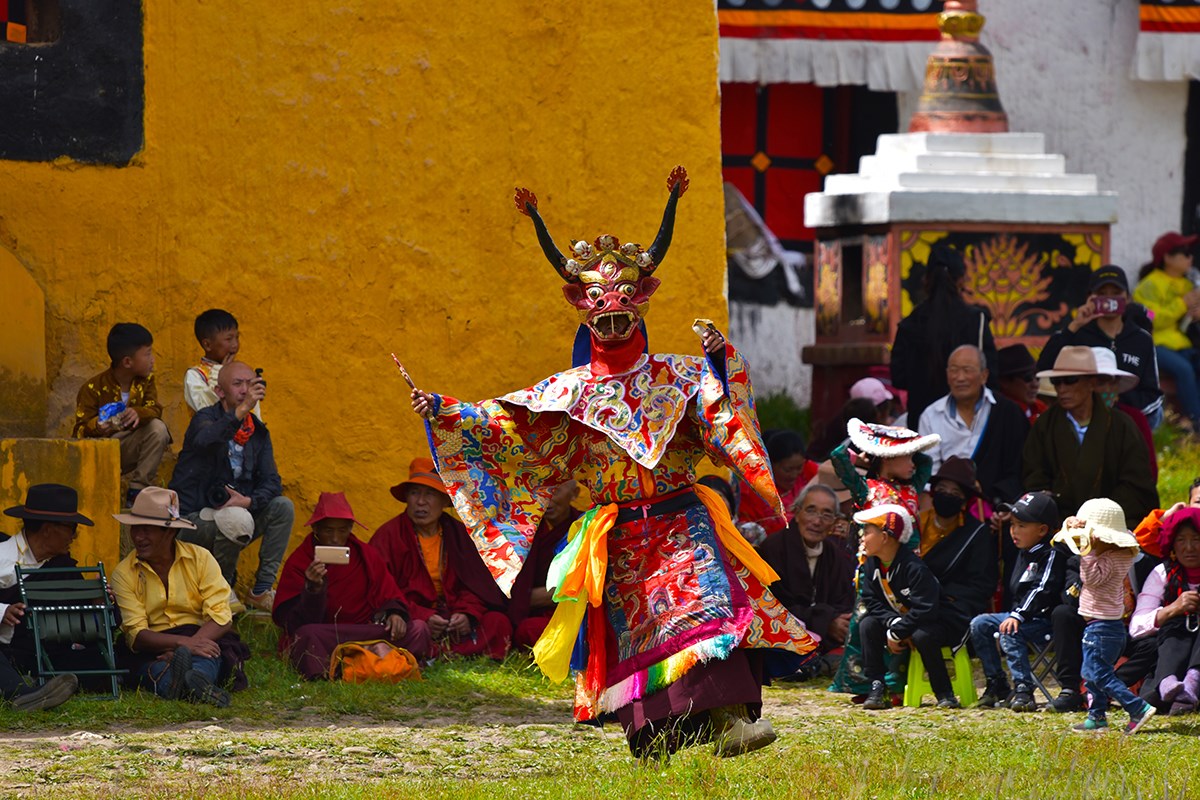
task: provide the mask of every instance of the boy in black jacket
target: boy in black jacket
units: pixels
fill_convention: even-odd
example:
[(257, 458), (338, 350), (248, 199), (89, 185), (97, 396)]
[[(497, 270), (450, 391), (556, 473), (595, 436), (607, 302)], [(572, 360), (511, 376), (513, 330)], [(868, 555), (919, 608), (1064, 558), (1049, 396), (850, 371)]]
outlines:
[(886, 651), (898, 655), (911, 645), (916, 648), (925, 663), (931, 685), (938, 699), (938, 707), (958, 707), (941, 653), (940, 632), (936, 628), (940, 588), (931, 571), (906, 544), (913, 534), (913, 521), (904, 507), (897, 505), (879, 505), (854, 514), (854, 520), (863, 525), (862, 547), (867, 556), (861, 597), (868, 611), (859, 622), (865, 676), (871, 681), (870, 691), (863, 705), (864, 709), (879, 710), (890, 708), (891, 704), (884, 680), (886, 669)]
[(1009, 583), (1013, 607), (1008, 613), (982, 614), (974, 618), (970, 627), (971, 638), (984, 670), (987, 685), (978, 705), (982, 707), (993, 707), (1009, 698), (1009, 687), (996, 648), (996, 638), (1006, 658), (1015, 688), (1008, 705), (1014, 712), (1037, 711), (1037, 704), (1033, 695), (1034, 682), (1028, 655), (1028, 642), (1043, 640), (1051, 631), (1050, 614), (1057, 604), (1064, 585), (1068, 556), (1049, 543), (1058, 526), (1058, 510), (1053, 496), (1047, 492), (1032, 492), (1024, 495), (1010, 506), (1002, 508), (1011, 513), (1011, 536), (1019, 551)]

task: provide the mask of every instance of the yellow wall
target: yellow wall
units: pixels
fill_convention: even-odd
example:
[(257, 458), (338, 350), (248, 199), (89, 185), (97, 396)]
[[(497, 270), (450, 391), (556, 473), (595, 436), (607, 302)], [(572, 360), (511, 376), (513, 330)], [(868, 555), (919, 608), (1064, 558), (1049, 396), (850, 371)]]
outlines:
[(5, 250), (0, 247), (0, 285), (4, 306), (2, 329), (0, 333), (0, 436), (37, 436), (44, 431), (46, 412), (45, 313), (44, 293), (21, 263)]
[(517, 0), (460, 0), (431, 4), (365, 2), (251, 4), (222, 0), (210, 3), (145, 3), (146, 148), (128, 168), (0, 162), (0, 239), (45, 290), (51, 434), (64, 435), (79, 382), (106, 366), (103, 335), (114, 321), (138, 320), (155, 332), (160, 390), (178, 447), (187, 420), (179, 387), (185, 369), (201, 355), (191, 331), (194, 314), (211, 306), (226, 307), (240, 319), (245, 361), (264, 368), (269, 387), (264, 413), (300, 527), (321, 490), (346, 490), (360, 517), (373, 528), (400, 510), (387, 488), (404, 476), (410, 457), (427, 452), (422, 427), (407, 408), (406, 390), (387, 354), (395, 350), (421, 386), (473, 400), (521, 387), (568, 365), (576, 316), (561, 297), (559, 281), (541, 255), (529, 221), (511, 205), (514, 185), (532, 187), (559, 245), (607, 232), (648, 245), (658, 228), (669, 168), (683, 162), (693, 176), (649, 319), (652, 348), (698, 353), (690, 323), (696, 315), (726, 320), (715, 12), (711, 0), (555, 4)]
[[(118, 563), (119, 525), (111, 516), (118, 511), (119, 480), (119, 444), (114, 440), (71, 441), (23, 438), (19, 439), (0, 439), (0, 509), (23, 504), (29, 485), (40, 483), (61, 483), (74, 486), (79, 494), (79, 512), (94, 521), (94, 526), (79, 526), (77, 537), (71, 548), (72, 555), (81, 565), (94, 565), (103, 562), (109, 575)], [(0, 519), (0, 532), (12, 535), (21, 530), (22, 520), (4, 515)]]

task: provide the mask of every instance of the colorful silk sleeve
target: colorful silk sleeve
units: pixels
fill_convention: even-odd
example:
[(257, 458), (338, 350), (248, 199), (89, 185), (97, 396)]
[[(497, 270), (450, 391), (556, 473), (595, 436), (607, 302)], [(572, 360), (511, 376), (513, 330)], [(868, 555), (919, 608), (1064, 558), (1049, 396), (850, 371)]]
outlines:
[(715, 462), (733, 469), (779, 516), (785, 513), (774, 482), (757, 420), (752, 387), (746, 362), (734, 347), (727, 343), (725, 347), (724, 376), (717, 374), (709, 360), (705, 360), (701, 378), (701, 389), (695, 412), (706, 452)]
[(539, 413), (493, 399), (472, 404), (441, 396), (435, 401), (436, 415), (429, 423), (429, 436), (432, 455), (456, 509), (490, 573), (506, 596), (528, 555), (532, 540), (554, 488), (571, 477), (580, 465), (583, 451), (568, 415), (554, 412)]

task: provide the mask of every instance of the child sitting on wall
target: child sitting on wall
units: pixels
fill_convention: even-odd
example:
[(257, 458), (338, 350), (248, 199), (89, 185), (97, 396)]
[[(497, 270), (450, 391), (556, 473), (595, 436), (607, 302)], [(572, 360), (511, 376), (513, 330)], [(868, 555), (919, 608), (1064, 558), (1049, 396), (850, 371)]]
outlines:
[(120, 442), (120, 463), (123, 480), (127, 481), (127, 506), (141, 489), (154, 484), (159, 466), (171, 438), (162, 416), (154, 376), (153, 337), (149, 330), (137, 323), (117, 323), (110, 329), (106, 344), (111, 363), (109, 369), (87, 380), (78, 392), (74, 425), (72, 435), (77, 438), (114, 438)]
[[(237, 319), (228, 311), (216, 308), (207, 310), (196, 317), (194, 325), (194, 333), (204, 353), (200, 363), (186, 370), (184, 384), (184, 399), (193, 413), (219, 402), (215, 390), (221, 368), (236, 359), (240, 348), (240, 333)], [(261, 419), (259, 403), (252, 412)]]

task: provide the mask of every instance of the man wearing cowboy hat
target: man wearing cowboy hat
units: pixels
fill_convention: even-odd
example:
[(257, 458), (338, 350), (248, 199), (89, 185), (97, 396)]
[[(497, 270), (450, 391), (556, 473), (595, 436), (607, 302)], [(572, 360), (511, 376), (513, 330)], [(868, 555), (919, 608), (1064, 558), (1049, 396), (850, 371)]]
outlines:
[(29, 487), (24, 504), (5, 509), (4, 514), (22, 520), (22, 531), (0, 544), (0, 692), (17, 710), (34, 710), (51, 708), (62, 704), (77, 691), (79, 682), (74, 674), (57, 675), (38, 688), (28, 685), (14, 666), (14, 662), (25, 671), (37, 664), (26, 648), (14, 648), (14, 635), (30, 644), (22, 624), (25, 612), (16, 578), (17, 565), (26, 571), (46, 566), (72, 566), (75, 562), (69, 558), (69, 546), (75, 539), (78, 524), (93, 526), (93, 521), (78, 512), (78, 496), (73, 488), (56, 484), (37, 484)]
[(149, 486), (138, 493), (128, 514), (113, 515), (120, 522), (129, 526), (134, 549), (114, 570), (110, 582), (121, 611), (126, 659), (132, 676), (140, 685), (167, 699), (185, 699), (224, 707), (230, 704), (230, 694), (217, 684), (241, 668), (240, 664), (222, 667), (223, 648), (236, 651), (240, 642), (232, 631), (232, 614), (229, 604), (229, 587), (213, 555), (205, 548), (176, 539), (179, 531), (196, 529), (193, 523), (181, 517), (176, 492)]
[(369, 541), (383, 556), (394, 579), (404, 592), (412, 618), (426, 623), (433, 640), (433, 654), (487, 655), (497, 660), (503, 660), (511, 642), (512, 624), (504, 612), (506, 601), (470, 539), (464, 525), (445, 512), (452, 502), (431, 458), (416, 458), (411, 462), (408, 479), (391, 488), (392, 496), (406, 504), (406, 511), (383, 524)]
[(1151, 472), (1147, 446), (1129, 416), (1111, 411), (1096, 392), (1099, 371), (1092, 347), (1068, 346), (1061, 349), (1053, 369), (1037, 373), (1039, 378), (1049, 378), (1058, 395), (1058, 403), (1039, 417), (1026, 441), (1023, 454), (1023, 482), (1027, 491), (1047, 490), (1055, 493), (1061, 517), (1068, 517), (1086, 500), (1099, 496), (1108, 497), (1120, 504), (1128, 518), (1139, 519), (1158, 506), (1158, 494)]

